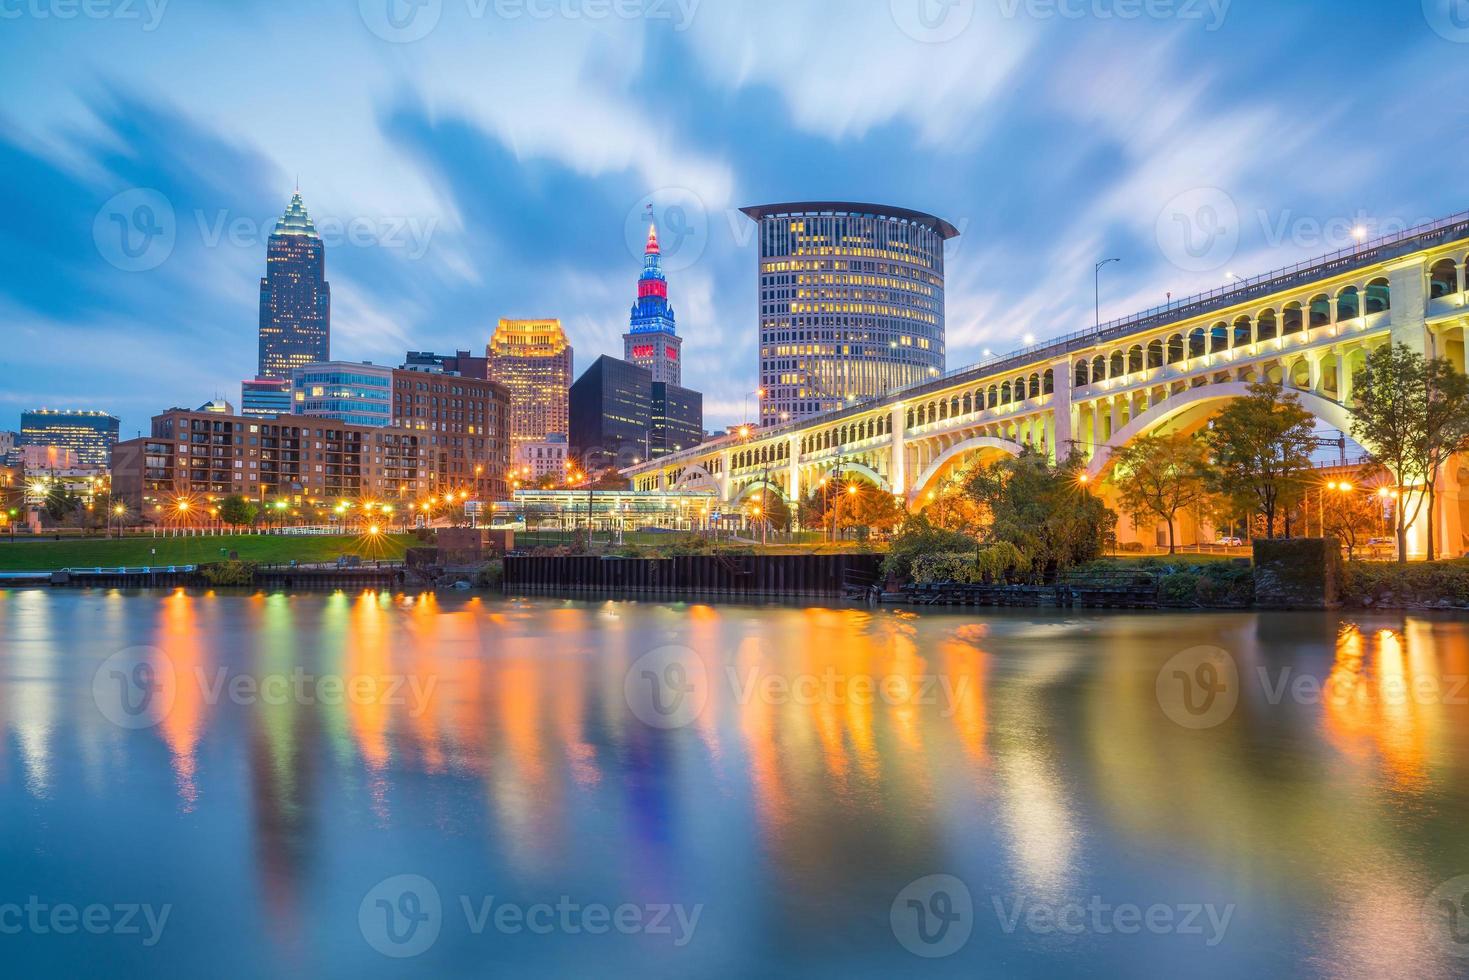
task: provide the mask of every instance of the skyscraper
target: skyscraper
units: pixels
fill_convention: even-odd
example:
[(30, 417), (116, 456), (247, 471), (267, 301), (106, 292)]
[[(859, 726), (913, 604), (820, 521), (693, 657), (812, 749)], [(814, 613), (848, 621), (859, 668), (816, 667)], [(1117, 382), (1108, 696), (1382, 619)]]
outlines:
[(572, 453), (589, 473), (612, 467), (625, 467), (650, 457), (652, 433), (650, 373), (646, 368), (602, 354), (577, 380), (570, 390), (570, 445)]
[(945, 365), (944, 282), (944, 241), (959, 235), (955, 226), (932, 215), (896, 207), (840, 202), (806, 202), (748, 207), (741, 211), (758, 223), (761, 425), (838, 409), (850, 401), (879, 395), (943, 373)]
[(504, 386), (509, 391), (512, 452), (523, 442), (542, 441), (550, 434), (566, 434), (568, 430), (568, 394), (573, 374), (573, 351), (559, 321), (555, 319), (501, 319), (486, 349), (490, 379)]
[(81, 464), (88, 466), (110, 467), (113, 446), (118, 442), (120, 420), (103, 411), (38, 409), (21, 413), (20, 443), (22, 447), (30, 446), (45, 447), (53, 446), (73, 450)]
[(325, 278), (323, 245), (297, 191), (268, 241), (266, 274), (260, 281), (258, 379), (289, 379), (293, 368), (330, 360), (330, 287)]
[(642, 272), (638, 282), (638, 297), (631, 310), (630, 329), (624, 336), (624, 360), (649, 370), (653, 382), (681, 383), (681, 340), (675, 333), (675, 313), (668, 300), (667, 280), (661, 268), (661, 254), (655, 226), (650, 222)]

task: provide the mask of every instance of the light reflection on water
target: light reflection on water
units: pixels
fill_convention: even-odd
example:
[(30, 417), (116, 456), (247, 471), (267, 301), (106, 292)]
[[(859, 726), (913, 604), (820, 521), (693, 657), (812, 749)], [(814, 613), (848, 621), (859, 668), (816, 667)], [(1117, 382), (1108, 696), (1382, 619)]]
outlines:
[[(149, 950), (127, 936), (0, 935), (0, 952), (25, 970), (232, 975), (480, 975), (500, 967), (589, 975), (1139, 975), (1439, 976), (1467, 967), (1429, 895), (1469, 868), (1465, 833), (1469, 628), (1463, 620), (1378, 615), (950, 613), (364, 595), (138, 594), (31, 590), (0, 593), (1, 904), (35, 894), (70, 903), (138, 901), (174, 906), (163, 941)], [(473, 933), (459, 903), (498, 900), (702, 905), (697, 932), (681, 947), (661, 935)], [(1085, 903), (1094, 897), (1114, 903), (1234, 906), (1228, 930), (1215, 946), (1196, 936), (1006, 929), (996, 903)], [(442, 934), (419, 958), (384, 958), (363, 938), (358, 905), (377, 882), (400, 873), (425, 876), (444, 899)], [(973, 936), (943, 959), (913, 957), (888, 928), (892, 900), (911, 881), (934, 873), (960, 877), (974, 897)], [(1225, 648), (1239, 667), (1238, 705), (1217, 725), (1192, 731), (1169, 720), (1154, 685), (1170, 656), (1201, 643)], [(663, 730), (640, 721), (623, 693), (627, 668), (650, 649), (683, 647), (709, 681), (707, 703), (686, 727)], [(132, 731), (112, 723), (93, 698), (93, 676), (107, 657), (137, 645), (157, 648), (179, 683), (158, 724)]]

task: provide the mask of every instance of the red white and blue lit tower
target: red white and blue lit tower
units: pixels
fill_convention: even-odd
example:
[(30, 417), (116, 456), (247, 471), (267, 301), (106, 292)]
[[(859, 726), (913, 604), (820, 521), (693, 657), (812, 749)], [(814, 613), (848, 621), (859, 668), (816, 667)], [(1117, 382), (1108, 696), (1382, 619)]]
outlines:
[(631, 310), (630, 329), (624, 336), (625, 360), (650, 370), (652, 381), (680, 385), (681, 338), (676, 335), (674, 310), (668, 302), (667, 281), (661, 267), (661, 254), (655, 225), (650, 222), (642, 272), (638, 282), (638, 297)]

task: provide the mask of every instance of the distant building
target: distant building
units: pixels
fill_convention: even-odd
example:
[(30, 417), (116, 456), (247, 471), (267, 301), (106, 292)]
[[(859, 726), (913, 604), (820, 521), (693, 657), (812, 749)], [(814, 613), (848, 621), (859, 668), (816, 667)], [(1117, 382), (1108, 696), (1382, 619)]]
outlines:
[(279, 379), (256, 378), (242, 382), (241, 412), (244, 416), (260, 418), (272, 418), (282, 415), (292, 414), (292, 395), (290, 377)]
[(427, 490), (419, 459), (420, 437), (416, 432), (390, 427), (353, 425), (333, 419), (288, 416), (273, 420), (172, 409), (152, 418), (151, 435), (118, 443), (113, 470), (113, 492), (134, 512), (153, 520), (171, 518), (180, 498), (198, 502), (236, 493), (258, 503), (275, 505), (326, 521), (336, 502), (370, 500), (405, 507)]
[(22, 446), (58, 446), (74, 450), (80, 463), (87, 466), (106, 467), (110, 465), (112, 450), (118, 439), (120, 421), (115, 417), (103, 411), (37, 409), (21, 413), (20, 442)]
[(20, 447), (17, 452), (17, 461), (27, 472), (50, 470), (71, 470), (81, 468), (83, 465), (75, 449), (58, 445), (35, 445)]
[(294, 194), (285, 212), (267, 241), (266, 275), (260, 280), (258, 378), (289, 379), (294, 368), (330, 360), (330, 287), (325, 278), (324, 246), (314, 227), (299, 193)]
[(532, 484), (550, 476), (561, 481), (567, 473), (568, 450), (569, 446), (566, 435), (553, 434), (543, 441), (522, 443), (516, 449), (516, 455), (513, 462), (517, 472), (515, 476), (522, 485)]
[(234, 406), (225, 399), (215, 398), (198, 407), (198, 411), (219, 414), (232, 415), (236, 414)]
[(767, 425), (842, 408), (849, 402), (879, 396), (943, 373), (945, 366), (944, 243), (960, 233), (952, 224), (925, 213), (887, 206), (837, 202), (805, 202), (743, 208), (743, 213), (757, 223), (759, 328), (760, 424)]
[(334, 419), (356, 425), (385, 426), (391, 423), (393, 415), (393, 369), (364, 362), (324, 362), (311, 364), (293, 369), (291, 379), (293, 414)]
[(558, 319), (529, 320), (501, 319), (486, 349), (490, 379), (502, 384), (509, 393), (511, 412), (510, 430), (512, 445), (545, 440), (548, 435), (568, 432), (568, 396), (573, 374), (573, 351)]
[(638, 296), (631, 313), (629, 332), (624, 335), (624, 360), (649, 370), (653, 382), (665, 382), (677, 385), (681, 382), (681, 339), (676, 335), (674, 308), (669, 304), (667, 280), (661, 268), (661, 253), (655, 226), (650, 223), (642, 273), (638, 281)]
[(493, 501), (507, 493), (511, 455), (509, 433), (510, 399), (505, 387), (485, 379), (402, 367), (391, 372), (392, 396), (391, 411), (392, 425), (418, 433), (423, 467), (430, 494), (464, 492), (477, 501)]
[(453, 355), (443, 355), (430, 352), (408, 351), (401, 369), (455, 375), (484, 380), (489, 380), (489, 358), (472, 356), (468, 351), (458, 351)]
[(19, 434), (12, 431), (0, 431), (0, 465), (13, 465), (20, 443)]
[(688, 448), (701, 442), (703, 438), (702, 394), (675, 384), (656, 381), (651, 382), (650, 401), (650, 456), (656, 457)]
[(651, 424), (651, 376), (648, 369), (602, 354), (573, 385), (570, 394), (570, 426), (569, 441), (572, 454), (590, 472), (631, 465), (650, 456)]

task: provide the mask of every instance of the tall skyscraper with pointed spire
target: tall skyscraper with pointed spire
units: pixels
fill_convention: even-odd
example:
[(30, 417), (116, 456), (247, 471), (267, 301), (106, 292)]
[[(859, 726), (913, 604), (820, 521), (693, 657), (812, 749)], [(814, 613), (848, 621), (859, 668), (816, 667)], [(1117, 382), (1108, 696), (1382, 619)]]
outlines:
[(260, 281), (258, 378), (289, 381), (293, 368), (330, 360), (330, 288), (324, 273), (324, 247), (297, 190), (268, 240), (266, 274)]
[(642, 272), (638, 282), (637, 299), (631, 310), (630, 329), (624, 336), (624, 360), (650, 370), (652, 382), (663, 382), (679, 385), (681, 376), (681, 339), (676, 335), (674, 311), (668, 300), (667, 281), (661, 267), (661, 254), (655, 224), (650, 221)]

